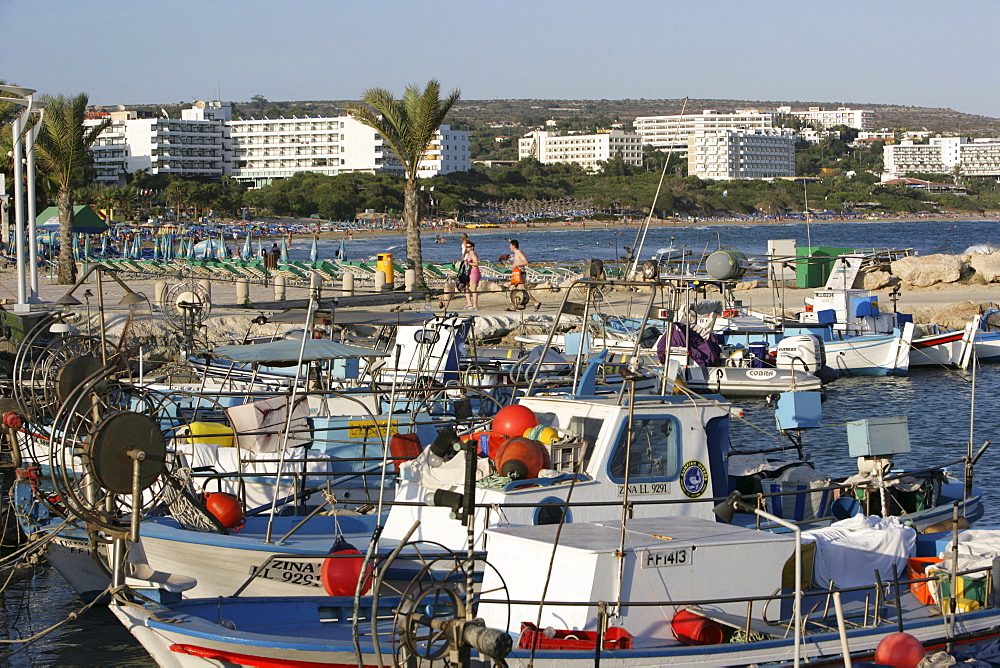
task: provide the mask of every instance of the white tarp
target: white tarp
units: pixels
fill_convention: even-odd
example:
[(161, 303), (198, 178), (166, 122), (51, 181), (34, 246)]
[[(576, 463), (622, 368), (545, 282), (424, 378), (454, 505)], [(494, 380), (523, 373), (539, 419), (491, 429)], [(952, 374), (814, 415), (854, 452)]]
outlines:
[(874, 571), (878, 570), (883, 582), (892, 580), (894, 563), (901, 578), (905, 577), (907, 561), (915, 552), (916, 540), (916, 530), (902, 524), (897, 517), (882, 518), (860, 514), (824, 528), (802, 533), (802, 540), (816, 543), (812, 582), (816, 587), (827, 589), (833, 582), (839, 589), (873, 584), (876, 580)]
[[(225, 409), (230, 421), (236, 432), (239, 447), (254, 453), (278, 452), (283, 441), (290, 397), (279, 396)], [(303, 396), (296, 398), (292, 411), (289, 429), (288, 448), (297, 447), (310, 441), (308, 420), (309, 410), (307, 398)]]
[[(435, 467), (430, 465), (430, 447), (423, 450), (417, 457), (400, 465), (400, 475), (405, 479), (416, 482), (428, 490), (435, 490), (439, 489), (452, 490), (465, 486), (465, 451), (458, 452), (450, 459)], [(477, 458), (477, 469), (476, 480), (491, 474), (489, 458)]]

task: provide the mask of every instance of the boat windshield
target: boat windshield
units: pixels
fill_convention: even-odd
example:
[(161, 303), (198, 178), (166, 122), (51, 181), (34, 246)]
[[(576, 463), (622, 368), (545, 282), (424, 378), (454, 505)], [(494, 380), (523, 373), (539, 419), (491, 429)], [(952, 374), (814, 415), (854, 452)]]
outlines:
[(680, 464), (680, 450), (679, 429), (675, 419), (671, 417), (645, 418), (636, 417), (633, 421), (631, 433), (622, 430), (611, 456), (609, 468), (609, 477), (616, 482), (624, 482), (626, 470), (626, 454), (630, 451), (628, 458), (628, 477), (630, 482), (674, 480), (678, 476)]

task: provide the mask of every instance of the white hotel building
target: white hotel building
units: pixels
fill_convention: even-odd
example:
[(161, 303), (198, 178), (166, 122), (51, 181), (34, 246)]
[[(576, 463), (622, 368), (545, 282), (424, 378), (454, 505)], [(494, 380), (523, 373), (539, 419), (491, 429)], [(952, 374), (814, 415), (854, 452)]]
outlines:
[(642, 166), (642, 141), (639, 135), (616, 130), (589, 135), (562, 135), (555, 131), (538, 130), (529, 133), (520, 139), (518, 147), (519, 159), (534, 158), (545, 164), (564, 162), (578, 164), (588, 171), (595, 172), (601, 169), (600, 162), (607, 162), (619, 154), (626, 164)]
[[(124, 182), (124, 174), (147, 168), (151, 174), (170, 174), (214, 180), (226, 174), (255, 188), (304, 171), (332, 175), (347, 172), (402, 171), (399, 162), (376, 132), (351, 117), (255, 119), (232, 121), (230, 103), (196, 103), (195, 108), (183, 110), (181, 120), (163, 118), (135, 119), (135, 112), (112, 112), (113, 125), (101, 134), (92, 150), (100, 183)], [(423, 177), (471, 169), (469, 132), (454, 130), (442, 124), (430, 143), (427, 155), (418, 167), (418, 176)]]
[(821, 128), (828, 128), (838, 125), (842, 125), (864, 131), (874, 130), (875, 120), (875, 111), (868, 109), (852, 109), (845, 107), (840, 107), (834, 110), (828, 110), (821, 107), (810, 107), (804, 111), (793, 111), (790, 107), (786, 106), (777, 108), (777, 113), (793, 115), (805, 122)]
[(915, 144), (912, 139), (902, 140), (899, 144), (887, 145), (883, 147), (884, 169), (887, 178), (897, 178), (909, 173), (932, 173), (949, 174), (958, 167), (962, 176), (1000, 176), (1000, 138), (971, 139), (963, 137), (932, 137), (927, 144)]
[(183, 110), (181, 120), (157, 117), (139, 118), (137, 112), (120, 110), (101, 117), (86, 119), (85, 124), (96, 124), (109, 117), (112, 123), (98, 138), (91, 150), (99, 183), (114, 185), (125, 184), (125, 175), (146, 169), (150, 174), (170, 174), (185, 177), (219, 180), (227, 170), (224, 142), (226, 128), (225, 122), (231, 115), (231, 106), (215, 102), (211, 105), (200, 104), (193, 109)]
[(755, 130), (757, 131), (699, 132), (689, 137), (688, 158), (688, 175), (706, 179), (726, 180), (739, 179), (767, 179), (779, 177), (793, 177), (795, 173), (795, 134), (790, 130)]
[(643, 143), (661, 150), (679, 153), (687, 153), (689, 140), (695, 133), (767, 130), (774, 128), (775, 113), (752, 110), (738, 110), (732, 113), (720, 113), (714, 110), (705, 110), (699, 114), (638, 117), (633, 122), (635, 131), (641, 138)]

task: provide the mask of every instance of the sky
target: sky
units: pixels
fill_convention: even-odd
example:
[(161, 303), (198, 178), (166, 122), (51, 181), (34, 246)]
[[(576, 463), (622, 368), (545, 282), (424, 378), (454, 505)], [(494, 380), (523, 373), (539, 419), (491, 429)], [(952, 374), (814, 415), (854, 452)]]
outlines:
[(189, 102), (216, 99), (240, 102), (259, 94), (271, 101), (358, 99), (367, 88), (380, 87), (401, 94), (405, 86), (437, 79), (445, 92), (460, 88), (463, 99), (551, 99), (696, 98), (873, 103), (952, 108), (964, 112), (1000, 118), (1000, 87), (995, 85), (998, 56), (995, 34), (1000, 26), (1000, 1), (852, 0), (630, 0), (626, 2), (569, 0), (0, 0), (0, 79), (50, 95), (88, 93), (92, 104), (118, 105)]

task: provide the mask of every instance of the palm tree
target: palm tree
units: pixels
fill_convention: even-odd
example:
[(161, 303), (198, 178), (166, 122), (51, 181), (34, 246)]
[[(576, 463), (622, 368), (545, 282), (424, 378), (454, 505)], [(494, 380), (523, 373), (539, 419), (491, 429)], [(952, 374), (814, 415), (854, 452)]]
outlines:
[(404, 198), (404, 221), (406, 228), (406, 240), (407, 256), (416, 271), (416, 287), (423, 290), (426, 286), (423, 279), (417, 177), (419, 163), (427, 154), (431, 140), (453, 105), (460, 98), (460, 91), (456, 88), (444, 100), (440, 99), (441, 87), (437, 80), (430, 80), (423, 91), (412, 85), (407, 87), (402, 98), (398, 101), (390, 91), (375, 87), (364, 92), (361, 103), (348, 104), (347, 110), (350, 115), (363, 124), (377, 131), (402, 164), (405, 175)]
[(89, 150), (101, 132), (110, 125), (110, 120), (90, 126), (84, 126), (88, 96), (82, 93), (72, 98), (58, 97), (46, 101), (46, 111), (43, 126), (36, 142), (36, 154), (40, 167), (51, 175), (57, 184), (57, 202), (59, 213), (60, 252), (58, 258), (58, 284), (74, 284), (76, 277), (76, 266), (72, 254), (73, 228), (72, 224), (73, 198), (73, 189), (86, 184), (87, 170), (91, 163)]

